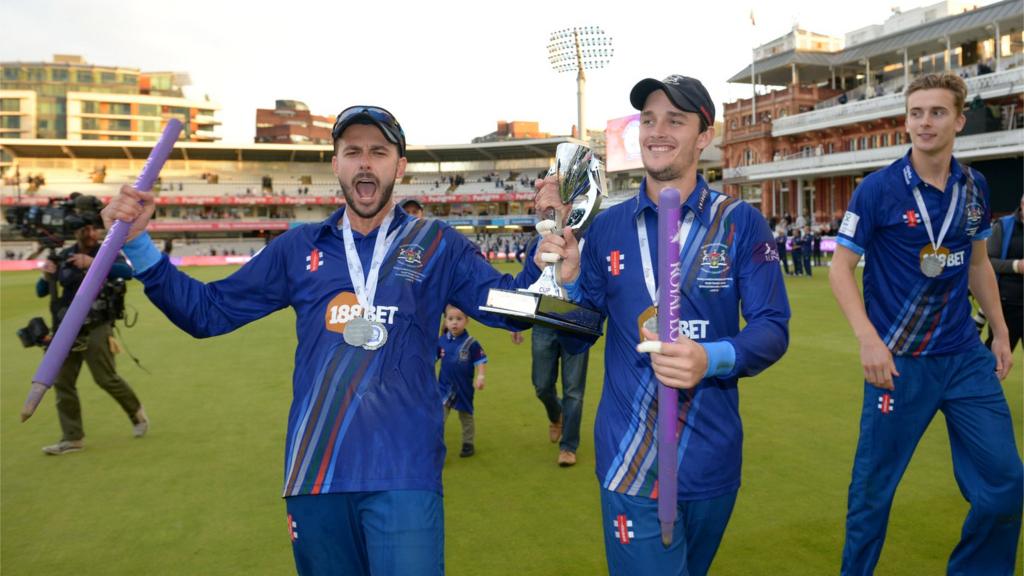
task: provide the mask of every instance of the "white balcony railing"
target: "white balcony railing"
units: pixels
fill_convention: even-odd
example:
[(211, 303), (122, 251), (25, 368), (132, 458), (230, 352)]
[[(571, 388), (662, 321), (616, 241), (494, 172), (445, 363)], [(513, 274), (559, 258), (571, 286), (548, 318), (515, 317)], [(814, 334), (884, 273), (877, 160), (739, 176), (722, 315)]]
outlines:
[[(902, 92), (821, 109), (775, 119), (772, 125), (772, 137), (778, 137), (851, 124), (877, 119), (902, 115), (905, 111), (905, 101)], [(978, 95), (985, 99), (1024, 92), (1024, 66), (992, 74), (967, 78), (968, 101)]]
[[(727, 183), (736, 183), (777, 179), (818, 176), (847, 173), (876, 169), (889, 164), (907, 152), (908, 144), (850, 152), (846, 152), (799, 158), (725, 169), (724, 178)], [(970, 135), (957, 138), (954, 147), (954, 154), (959, 158), (965, 159), (995, 157), (1024, 154), (1024, 129)]]

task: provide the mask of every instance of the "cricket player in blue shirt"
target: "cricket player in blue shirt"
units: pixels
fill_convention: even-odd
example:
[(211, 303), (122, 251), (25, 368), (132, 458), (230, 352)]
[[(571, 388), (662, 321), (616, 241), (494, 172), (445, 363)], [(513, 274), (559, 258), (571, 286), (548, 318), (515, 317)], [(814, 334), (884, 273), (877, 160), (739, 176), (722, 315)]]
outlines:
[[(388, 576), (444, 574), (444, 533), (441, 474), (445, 456), (442, 401), (433, 367), (440, 317), (446, 303), (455, 304), (486, 324), (520, 330), (499, 316), (477, 312), (489, 289), (526, 287), (540, 276), (537, 264), (529, 261), (517, 278), (497, 273), (463, 235), (438, 220), (412, 218), (395, 205), (391, 192), (406, 168), (404, 131), (391, 113), (377, 106), (355, 106), (342, 111), (333, 127), (333, 167), (347, 204), (321, 223), (298, 226), (272, 241), (248, 263), (225, 279), (204, 285), (176, 269), (144, 232), (154, 210), (153, 196), (126, 186), (102, 213), (109, 224), (115, 219), (133, 222), (125, 250), (150, 299), (178, 326), (197, 338), (226, 333), (289, 305), (295, 310), (297, 345), (286, 444), (284, 486), (290, 536), (298, 573)], [(547, 249), (547, 239), (537, 249), (538, 260)]]
[[(572, 298), (607, 316), (604, 387), (595, 422), (595, 448), (602, 503), (604, 540), (610, 575), (643, 574), (701, 576), (707, 573), (728, 523), (740, 484), (742, 428), (738, 406), (738, 378), (756, 375), (780, 359), (787, 348), (790, 312), (775, 239), (762, 215), (748, 204), (710, 189), (696, 169), (701, 152), (714, 138), (714, 104), (704, 86), (696, 79), (675, 75), (661, 81), (646, 78), (633, 88), (629, 101), (641, 112), (640, 145), (646, 175), (638, 195), (601, 213), (587, 231), (581, 256), (571, 236), (553, 242), (566, 250), (562, 271)], [(636, 347), (644, 340), (656, 340), (657, 246), (658, 193), (668, 186), (681, 191), (681, 265), (683, 273), (680, 341), (658, 345), (660, 352), (640, 353)], [(656, 425), (658, 381), (680, 389), (678, 441), (678, 485), (658, 487)], [(658, 490), (677, 490), (679, 502), (673, 542), (667, 549), (662, 545), (656, 498)], [(741, 310), (747, 325), (739, 327)]]
[[(938, 410), (945, 414), (957, 484), (971, 507), (947, 566), (949, 575), (1013, 575), (1020, 528), (1024, 471), (1017, 452), (1011, 416), (1000, 382), (1011, 369), (1012, 358), (993, 270), (987, 256), (986, 239), (991, 235), (989, 189), (983, 175), (960, 164), (952, 155), (955, 136), (964, 127), (963, 107), (967, 92), (963, 79), (951, 74), (920, 76), (906, 90), (906, 128), (913, 144), (909, 153), (889, 166), (868, 176), (855, 191), (841, 226), (830, 275), (833, 293), (860, 343), (860, 356), (865, 380), (860, 435), (850, 484), (842, 574), (864, 575), (873, 573), (881, 552), (894, 493), (919, 440)], [(983, 345), (972, 320), (967, 291), (973, 293), (990, 322), (994, 335), (991, 352)], [(865, 259), (863, 302), (857, 289), (854, 272), (862, 255)]]

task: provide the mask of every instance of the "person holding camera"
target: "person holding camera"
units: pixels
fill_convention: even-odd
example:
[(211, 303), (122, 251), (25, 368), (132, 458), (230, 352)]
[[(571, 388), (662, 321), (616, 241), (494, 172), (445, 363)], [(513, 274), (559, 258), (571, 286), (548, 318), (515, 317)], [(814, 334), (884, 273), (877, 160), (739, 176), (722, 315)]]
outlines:
[[(123, 256), (119, 254), (109, 273), (107, 283), (92, 307), (71, 350), (54, 383), (57, 410), (63, 438), (58, 442), (41, 448), (45, 454), (58, 455), (83, 450), (84, 429), (76, 383), (83, 361), (87, 364), (95, 382), (115, 399), (131, 420), (135, 437), (142, 437), (148, 430), (149, 422), (138, 398), (126, 381), (117, 374), (115, 367), (113, 329), (114, 322), (123, 310), (124, 282), (132, 277), (132, 269)], [(103, 236), (102, 220), (96, 212), (80, 214), (85, 224), (74, 232), (76, 243), (47, 260), (43, 268), (43, 277), (37, 282), (37, 295), (41, 297), (52, 296), (51, 310), (53, 314), (54, 332), (68, 309), (99, 249)]]

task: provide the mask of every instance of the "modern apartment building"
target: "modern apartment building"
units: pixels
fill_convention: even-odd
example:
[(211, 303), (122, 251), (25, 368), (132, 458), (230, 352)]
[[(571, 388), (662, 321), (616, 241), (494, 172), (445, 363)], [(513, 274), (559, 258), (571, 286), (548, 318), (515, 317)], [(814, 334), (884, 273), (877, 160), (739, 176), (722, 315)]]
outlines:
[(141, 141), (156, 140), (169, 117), (177, 118), (184, 123), (183, 140), (211, 143), (220, 139), (214, 129), (221, 123), (214, 117), (220, 106), (207, 98), (191, 99), (184, 96), (183, 87), (190, 84), (189, 75), (175, 72), (144, 72), (134, 68), (94, 65), (75, 55), (55, 55), (52, 62), (0, 62), (0, 138), (20, 138)]

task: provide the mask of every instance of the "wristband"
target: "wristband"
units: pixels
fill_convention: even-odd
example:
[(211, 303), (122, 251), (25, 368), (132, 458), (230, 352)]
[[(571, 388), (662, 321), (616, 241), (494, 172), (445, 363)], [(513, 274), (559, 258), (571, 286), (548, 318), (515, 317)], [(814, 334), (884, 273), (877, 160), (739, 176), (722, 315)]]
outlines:
[(130, 261), (134, 269), (134, 274), (139, 275), (159, 262), (162, 255), (153, 242), (148, 232), (144, 232), (132, 240), (125, 243), (123, 249), (126, 256)]

